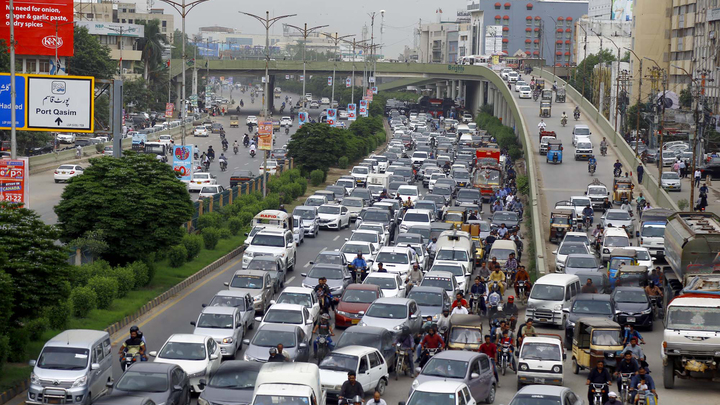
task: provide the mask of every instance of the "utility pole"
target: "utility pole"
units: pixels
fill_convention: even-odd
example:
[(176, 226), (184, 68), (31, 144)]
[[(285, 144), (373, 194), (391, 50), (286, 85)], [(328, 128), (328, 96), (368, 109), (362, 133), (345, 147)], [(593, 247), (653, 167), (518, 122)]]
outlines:
[[(368, 42), (366, 41), (368, 40), (356, 41), (354, 37), (352, 43), (352, 53), (353, 57), (352, 66), (351, 92), (351, 103), (355, 103), (354, 95), (355, 79), (355, 61), (356, 49), (356, 45), (364, 43)], [(349, 43), (351, 42), (344, 40), (343, 39), (344, 42)]]
[(16, 99), (17, 97), (16, 91), (15, 55), (15, 47), (16, 45), (14, 27), (14, 0), (9, 0), (9, 14), (10, 36), (10, 92), (11, 114), (11, 159), (17, 159), (16, 119)]
[(587, 65), (587, 33), (585, 29), (582, 25), (581, 22), (578, 22), (577, 27), (581, 28), (583, 30), (584, 34), (584, 57), (582, 62), (583, 64), (583, 73), (582, 94), (581, 92), (582, 97), (585, 97), (585, 83), (587, 79), (586, 71)]
[(637, 158), (639, 149), (640, 137), (639, 129), (640, 123), (640, 103), (641, 99), (642, 79), (642, 59), (638, 57), (634, 51), (628, 48), (624, 48), (627, 50), (639, 61), (639, 73), (638, 75), (639, 79), (639, 83), (637, 99), (636, 112), (636, 142), (635, 153)]
[[(40, 22), (47, 25), (53, 26), (55, 29), (55, 38), (57, 42), (54, 47), (55, 51), (55, 75), (59, 74), (59, 70), (60, 65), (59, 61), (58, 50), (61, 45), (59, 43), (59, 28), (66, 25), (75, 24), (77, 21), (72, 21), (63, 23), (55, 22), (50, 22), (43, 20), (37, 20)], [(109, 27), (112, 31), (114, 29)]]
[[(124, 78), (123, 63), (123, 50), (124, 46), (123, 42), (123, 38), (124, 26), (107, 26), (108, 29), (118, 33), (120, 42), (119, 49), (120, 53), (119, 54), (120, 59), (119, 64), (119, 72), (121, 80)], [(57, 47), (56, 49), (56, 60), (57, 58)]]
[(344, 35), (346, 36), (339, 37), (337, 31), (334, 35), (325, 33), (322, 34), (329, 38), (333, 41), (335, 48), (335, 52), (333, 68), (332, 86), (331, 99), (330, 108), (334, 105), (335, 100), (334, 96), (335, 92), (335, 80), (338, 55), (337, 52), (339, 42), (344, 39), (349, 37), (353, 37), (355, 34)]
[[(371, 17), (371, 43), (370, 47), (371, 53), (370, 55), (371, 59), (371, 64), (374, 58), (374, 21), (376, 13), (377, 12), (372, 12), (367, 15)], [(372, 78), (374, 84), (375, 81), (374, 72)]]
[[(619, 77), (620, 73), (620, 48), (613, 40), (609, 38), (604, 38), (609, 40), (617, 49), (617, 58), (616, 62), (617, 64), (617, 77)], [(615, 130), (617, 133), (617, 111), (618, 113), (617, 103), (619, 91), (619, 88), (616, 83), (616, 98), (615, 105), (616, 103), (615, 116)]]
[[(632, 80), (632, 77), (627, 70), (623, 70), (619, 75), (618, 80), (618, 99), (616, 103), (616, 110), (618, 113), (616, 116), (616, 132), (623, 133), (625, 128), (626, 130), (625, 119), (621, 117), (621, 121), (618, 126), (617, 119), (617, 115), (622, 115), (622, 117), (626, 117), (628, 107), (626, 102), (627, 96), (627, 87), (628, 83)], [(620, 112), (620, 103), (623, 106)]]
[[(555, 77), (556, 73), (557, 57), (557, 38), (552, 41), (554, 42), (553, 61), (553, 76)], [(550, 16), (554, 23), (555, 29), (554, 28), (555, 36), (557, 36), (557, 22), (554, 18)]]
[(310, 28), (309, 29), (306, 22), (303, 28), (289, 24), (285, 24), (289, 27), (293, 28), (297, 30), (302, 34), (303, 38), (302, 56), (303, 62), (303, 72), (302, 89), (302, 93), (301, 98), (303, 107), (305, 108), (307, 101), (305, 97), (306, 85), (306, 48), (307, 38), (309, 34), (316, 30), (327, 27), (328, 25), (315, 26)]

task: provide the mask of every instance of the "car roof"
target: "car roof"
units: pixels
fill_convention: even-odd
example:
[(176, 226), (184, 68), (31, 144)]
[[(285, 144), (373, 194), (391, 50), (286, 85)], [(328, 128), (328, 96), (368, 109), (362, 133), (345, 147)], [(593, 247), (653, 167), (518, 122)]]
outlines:
[(391, 278), (395, 279), (398, 275), (397, 273), (385, 272), (379, 272), (375, 271), (377, 272), (372, 272), (367, 275), (366, 277), (380, 278)]
[(356, 325), (350, 327), (345, 330), (344, 334), (348, 333), (357, 334), (374, 334), (381, 335), (386, 333), (390, 333), (388, 330), (382, 327), (368, 326), (364, 326)]
[(454, 276), (451, 272), (443, 271), (430, 271), (426, 273), (425, 272), (424, 278), (431, 277), (449, 278), (448, 279), (454, 278)]
[(348, 346), (333, 350), (332, 353), (335, 354), (341, 354), (355, 356), (362, 356), (366, 355), (370, 353), (377, 352), (377, 349), (365, 346), (353, 345)]
[(561, 396), (565, 392), (569, 390), (569, 388), (562, 386), (538, 385), (527, 385), (515, 394), (527, 394), (546, 395)]
[(173, 334), (168, 338), (168, 342), (175, 342), (196, 343), (204, 343), (208, 337), (207, 336), (190, 334)]
[(297, 293), (308, 294), (313, 294), (313, 290), (311, 288), (299, 287), (294, 287), (288, 286), (283, 289), (280, 293), (281, 294), (285, 292), (299, 294)]
[(268, 310), (279, 310), (296, 311), (303, 312), (303, 309), (305, 309), (305, 306), (297, 304), (281, 303), (276, 303), (271, 306)]
[(234, 276), (241, 275), (242, 275), (263, 276), (268, 273), (262, 270), (260, 270), (240, 269), (242, 270), (237, 270), (234, 274)]
[(459, 390), (466, 386), (463, 382), (448, 380), (429, 380), (418, 385), (415, 389), (415, 391), (431, 392), (440, 393), (450, 393), (455, 394)]
[(153, 362), (147, 361), (144, 361), (133, 364), (133, 372), (167, 372), (179, 366), (175, 365), (177, 364), (169, 363)]
[(240, 290), (221, 290), (215, 294), (215, 296), (228, 297), (244, 297), (250, 295), (250, 293), (246, 291)]
[(412, 294), (414, 292), (421, 292), (430, 293), (445, 294), (445, 290), (441, 287), (431, 286), (414, 286), (408, 294)]
[(614, 290), (614, 292), (621, 291), (626, 291), (641, 292), (645, 292), (644, 288), (640, 287), (622, 286), (617, 286)]
[(610, 296), (607, 294), (596, 294), (582, 293), (577, 295), (574, 299), (576, 301), (610, 301)]
[(382, 289), (378, 286), (373, 284), (349, 284), (345, 289), (345, 291), (352, 290), (354, 290), (375, 291), (376, 292), (381, 290)]
[[(373, 304), (377, 303), (381, 303), (399, 305), (408, 305), (412, 300), (407, 298), (391, 297), (383, 297), (376, 299), (373, 303)], [(377, 272), (373, 274), (384, 274), (382, 273), (377, 273)], [(395, 274), (392, 275), (395, 276)]]
[(235, 307), (208, 306), (207, 306), (200, 312), (203, 314), (217, 314), (230, 315), (234, 314), (237, 310), (237, 308)]
[(475, 358), (485, 356), (487, 356), (483, 353), (472, 352), (460, 350), (445, 350), (440, 352), (433, 356), (439, 359), (460, 360), (466, 361), (470, 361)]
[(55, 345), (70, 345), (74, 347), (87, 346), (93, 344), (104, 337), (109, 337), (108, 333), (104, 331), (100, 331), (83, 329), (74, 329), (72, 330), (67, 330), (59, 334), (46, 343), (46, 345), (52, 344)]
[(292, 324), (282, 324), (270, 323), (266, 323), (258, 328), (258, 332), (260, 329), (264, 330), (277, 331), (281, 331), (285, 332), (290, 331), (295, 331), (300, 328), (298, 325)]

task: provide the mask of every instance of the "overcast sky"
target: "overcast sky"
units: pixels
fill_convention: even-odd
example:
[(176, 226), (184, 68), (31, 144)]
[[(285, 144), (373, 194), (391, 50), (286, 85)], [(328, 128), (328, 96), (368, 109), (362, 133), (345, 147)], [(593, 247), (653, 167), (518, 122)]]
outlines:
[[(457, 9), (465, 9), (467, 2), (463, 0), (368, 0), (350, 1), (308, 0), (302, 1), (292, 0), (239, 1), (229, 0), (212, 0), (199, 5), (190, 12), (186, 21), (186, 30), (189, 35), (195, 34), (200, 26), (223, 26), (237, 29), (245, 33), (264, 33), (261, 23), (252, 18), (239, 14), (238, 10), (258, 15), (264, 15), (267, 10), (272, 15), (298, 14), (296, 16), (282, 20), (275, 25), (273, 34), (282, 34), (281, 22), (302, 26), (305, 22), (309, 26), (330, 25), (326, 29), (332, 33), (336, 32), (340, 35), (356, 34), (356, 39), (360, 41), (363, 24), (370, 26), (370, 18), (367, 14), (375, 11), (377, 15), (375, 22), (375, 42), (380, 43), (380, 10), (385, 10), (383, 42), (385, 46), (383, 50), (387, 57), (396, 58), (406, 45), (413, 46), (413, 29), (417, 27), (420, 19), (424, 22), (436, 22), (436, 9), (443, 8), (443, 20), (454, 20)], [(178, 13), (166, 4), (156, 0), (152, 8), (164, 8), (175, 15), (175, 27), (181, 30), (181, 19)], [(272, 6), (269, 10), (263, 4)]]

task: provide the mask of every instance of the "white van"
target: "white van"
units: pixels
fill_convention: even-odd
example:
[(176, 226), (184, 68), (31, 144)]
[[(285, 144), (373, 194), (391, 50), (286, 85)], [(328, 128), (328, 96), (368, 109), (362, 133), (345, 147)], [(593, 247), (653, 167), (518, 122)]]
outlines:
[(562, 338), (558, 335), (542, 334), (538, 336), (524, 338), (522, 346), (519, 354), (517, 375), (518, 379), (518, 390), (522, 385), (531, 384), (552, 385), (563, 386), (563, 362), (566, 357), (562, 343)]
[(562, 308), (569, 306), (572, 300), (580, 291), (581, 287), (579, 278), (575, 275), (561, 274), (549, 274), (539, 278), (533, 286), (528, 301), (525, 316), (525, 321), (532, 320), (535, 322), (551, 324), (559, 326), (565, 326), (565, 316)]
[(517, 259), (517, 246), (514, 241), (506, 240), (496, 240), (492, 245), (489, 254), (489, 258), (495, 257), (500, 265), (504, 266), (508, 259), (510, 254), (514, 253)]
[(292, 230), (293, 226), (292, 217), (287, 212), (276, 210), (264, 210), (259, 213), (253, 218), (252, 225), (255, 226), (260, 226), (264, 228), (273, 228), (288, 229)]
[(257, 375), (253, 397), (252, 405), (279, 404), (308, 404), (327, 405), (327, 392), (321, 388), (319, 367), (315, 364), (299, 362), (297, 363), (268, 363), (264, 364)]
[(607, 228), (603, 234), (601, 256), (602, 261), (606, 262), (610, 260), (610, 255), (615, 248), (623, 248), (631, 246), (629, 237), (625, 230), (621, 228)]
[(475, 244), (472, 239), (470, 233), (456, 230), (444, 231), (438, 236), (436, 246), (436, 255), (434, 259), (434, 263), (461, 263), (468, 274), (474, 272), (474, 260)]
[(368, 175), (367, 180), (367, 185), (380, 185), (385, 189), (387, 189), (389, 185), (389, 174), (381, 173), (383, 174), (377, 173), (379, 174), (372, 174)]

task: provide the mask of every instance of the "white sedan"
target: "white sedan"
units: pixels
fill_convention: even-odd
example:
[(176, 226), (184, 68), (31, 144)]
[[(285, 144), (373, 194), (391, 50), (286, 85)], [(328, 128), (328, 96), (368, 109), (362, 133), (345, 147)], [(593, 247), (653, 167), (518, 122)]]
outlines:
[(260, 323), (259, 328), (266, 324), (285, 324), (298, 326), (303, 329), (306, 335), (311, 335), (312, 333), (314, 321), (306, 307), (301, 305), (293, 304), (278, 303), (273, 305), (268, 309), (263, 317), (256, 317), (255, 320)]
[(213, 185), (208, 185), (201, 188), (198, 199), (209, 198), (213, 198), (214, 195), (217, 194), (221, 193), (225, 191), (224, 187), (220, 185), (215, 184)]
[(57, 169), (55, 170), (54, 175), (54, 179), (55, 183), (59, 183), (61, 181), (67, 181), (71, 178), (83, 174), (84, 169), (78, 165), (62, 165)]
[(522, 99), (530, 99), (532, 96), (532, 91), (530, 87), (528, 86), (517, 86), (515, 90), (519, 92), (519, 98)]
[(196, 137), (200, 136), (201, 137), (208, 137), (209, 135), (207, 128), (203, 126), (197, 126), (194, 130), (193, 135)]
[(204, 389), (204, 385), (199, 384), (201, 379), (208, 380), (220, 366), (221, 360), (221, 349), (214, 339), (208, 336), (189, 334), (172, 334), (159, 351), (152, 351), (148, 354), (155, 358), (154, 362), (168, 364), (174, 364), (180, 366), (188, 376), (192, 391), (198, 393)]
[(63, 143), (70, 144), (74, 143), (76, 139), (76, 135), (73, 133), (58, 133), (56, 137), (56, 138), (59, 143)]
[(250, 116), (248, 116), (246, 120), (246, 125), (251, 125), (249, 124), (256, 125), (257, 125), (258, 121), (257, 117), (252, 115)]
[(194, 191), (200, 192), (204, 187), (217, 184), (217, 180), (212, 174), (208, 173), (193, 173), (188, 185), (190, 193)]
[(314, 292), (313, 289), (300, 287), (291, 287), (289, 286), (284, 288), (276, 300), (271, 301), (271, 305), (286, 303), (284, 304), (295, 304), (304, 306), (309, 311), (310, 317), (314, 321), (316, 321), (320, 315), (320, 308), (317, 296)]
[(324, 204), (318, 207), (319, 221), (320, 228), (341, 229), (344, 227), (349, 227), (350, 219), (350, 212), (346, 206), (334, 204)]
[(396, 273), (389, 273), (373, 272), (368, 274), (362, 284), (368, 284), (377, 285), (382, 291), (384, 297), (392, 297), (405, 298), (405, 283), (403, 283), (400, 275)]
[(276, 160), (267, 160), (267, 165), (265, 163), (261, 164), (259, 170), (259, 174), (264, 174), (267, 166), (267, 171), (270, 175), (275, 175), (277, 171), (278, 167), (278, 164)]

